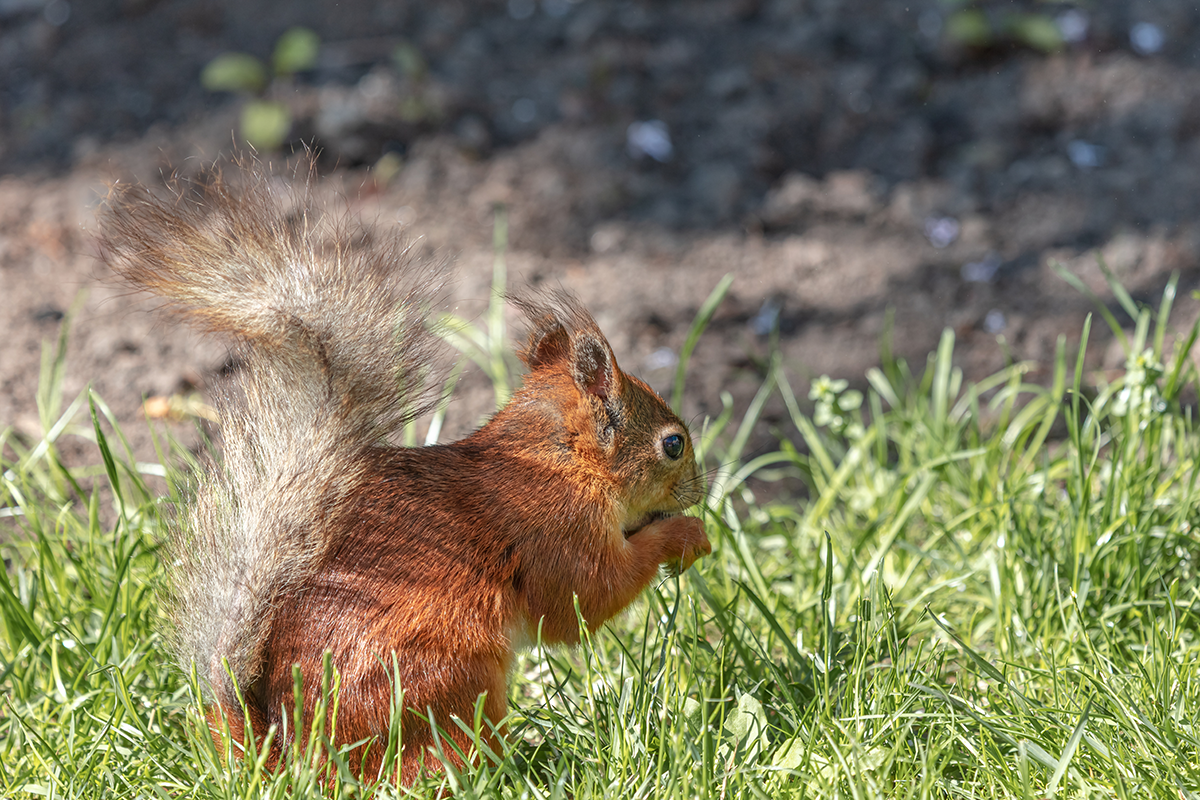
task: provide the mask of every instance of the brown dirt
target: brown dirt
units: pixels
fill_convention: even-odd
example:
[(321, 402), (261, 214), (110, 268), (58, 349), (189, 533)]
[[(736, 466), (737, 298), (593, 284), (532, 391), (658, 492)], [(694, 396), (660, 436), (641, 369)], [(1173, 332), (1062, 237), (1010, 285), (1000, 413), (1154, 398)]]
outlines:
[[(1075, 339), (1092, 304), (1053, 274), (1058, 260), (1112, 304), (1095, 256), (1099, 252), (1136, 298), (1155, 303), (1172, 272), (1181, 273), (1177, 324), (1188, 325), (1198, 313), (1187, 292), (1200, 286), (1200, 67), (1200, 10), (1185, 2), (975, 3), (1001, 31), (1012, 8), (1050, 18), (1086, 14), (1087, 36), (1055, 53), (1042, 54), (998, 34), (978, 48), (963, 48), (946, 34), (947, 5), (930, 0), (903, 5), (882, 0), (718, 0), (672, 3), (529, 0), (436, 3), (137, 0), (85, 3), (59, 0), (0, 0), (0, 375), (0, 424), (32, 438), (41, 431), (34, 401), (42, 349), (80, 293), (86, 296), (73, 322), (67, 390), (72, 397), (89, 383), (108, 402), (143, 455), (152, 454), (139, 410), (142, 397), (204, 389), (225, 364), (226, 351), (149, 312), (153, 304), (110, 284), (94, 256), (95, 213), (111, 180), (158, 182), (171, 167), (187, 172), (232, 149), (240, 99), (203, 92), (198, 71), (221, 51), (244, 50), (265, 58), (280, 33), (294, 23), (312, 26), (324, 43), (318, 67), (269, 89), (292, 108), (295, 140), (321, 149), (320, 193), (377, 225), (401, 225), (454, 270), (461, 312), (477, 315), (488, 296), (494, 205), (509, 209), (511, 285), (557, 283), (578, 294), (596, 315), (624, 365), (666, 390), (689, 323), (720, 277), (731, 272), (736, 281), (694, 357), (686, 411), (690, 417), (718, 412), (724, 390), (743, 404), (759, 384), (772, 321), (797, 394), (822, 372), (857, 380), (878, 360), (878, 342), (891, 309), (896, 352), (921, 362), (946, 327), (957, 332), (957, 362), (971, 378), (983, 377), (1012, 358), (1035, 361), (1044, 375), (1060, 334)], [(662, 162), (630, 148), (631, 124), (664, 122), (673, 147)], [(447, 432), (458, 433), (475, 424), (489, 394), (477, 377)], [(1093, 369), (1118, 369), (1125, 359), (1099, 324), (1090, 350)], [(1166, 38), (1155, 53), (1136, 53), (1129, 32), (1137, 23), (1154, 23)], [(402, 167), (386, 181), (372, 167), (388, 153)], [(420, 58), (404, 69), (390, 56), (400, 44)], [(939, 227), (953, 240), (935, 247)]]

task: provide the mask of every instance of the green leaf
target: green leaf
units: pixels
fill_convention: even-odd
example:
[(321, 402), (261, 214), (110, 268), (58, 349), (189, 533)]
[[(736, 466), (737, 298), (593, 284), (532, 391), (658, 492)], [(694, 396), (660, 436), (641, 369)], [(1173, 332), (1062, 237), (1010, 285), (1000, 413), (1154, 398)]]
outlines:
[(956, 44), (969, 47), (983, 47), (992, 43), (994, 38), (990, 24), (983, 12), (977, 9), (965, 9), (951, 14), (946, 22), (945, 28), (946, 36)]
[(262, 91), (266, 84), (266, 74), (262, 63), (255, 57), (241, 53), (224, 53), (211, 60), (201, 73), (201, 83), (207, 91), (223, 91), (257, 93)]
[(1007, 27), (1009, 35), (1016, 41), (1033, 49), (1046, 53), (1056, 52), (1063, 47), (1063, 40), (1060, 32), (1054, 20), (1043, 14), (1017, 14), (1007, 19)]
[(288, 75), (311, 69), (315, 66), (320, 47), (320, 38), (316, 33), (306, 27), (293, 27), (282, 34), (276, 43), (272, 58), (272, 64), (276, 75)]
[(275, 151), (282, 145), (291, 129), (291, 114), (287, 107), (281, 103), (268, 101), (250, 101), (243, 109), (241, 119), (242, 135), (249, 144), (258, 150), (265, 151)]
[(721, 279), (700, 308), (689, 331), (677, 365), (674, 386), (671, 398), (671, 406), (678, 414), (681, 410), (682, 398), (685, 378), (691, 355), (701, 335), (709, 323), (733, 282), (734, 274), (729, 272)]
[(1076, 751), (1080, 741), (1086, 733), (1086, 725), (1093, 701), (1089, 700), (1080, 717), (1060, 757), (1047, 789), (1047, 795), (1053, 797), (1061, 780), (1065, 774)]
[(740, 696), (735, 710), (725, 719), (724, 729), (737, 740), (743, 758), (750, 759), (755, 757), (768, 742), (766, 714), (761, 702), (752, 695), (747, 693)]
[(777, 769), (786, 770), (796, 770), (811, 759), (810, 749), (806, 743), (798, 738), (793, 740), (777, 751), (772, 761), (772, 766)]

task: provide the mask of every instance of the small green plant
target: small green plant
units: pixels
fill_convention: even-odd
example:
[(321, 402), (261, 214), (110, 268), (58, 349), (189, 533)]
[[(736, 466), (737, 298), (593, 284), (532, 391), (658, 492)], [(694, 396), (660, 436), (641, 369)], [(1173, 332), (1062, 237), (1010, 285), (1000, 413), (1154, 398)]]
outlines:
[(1052, 53), (1061, 50), (1064, 44), (1063, 37), (1052, 17), (1039, 11), (1012, 10), (1009, 3), (1003, 8), (992, 8), (980, 0), (948, 0), (944, 3), (948, 8), (944, 28), (945, 39), (956, 46), (981, 49), (1008, 44), (1023, 46), (1043, 53)]
[(275, 151), (283, 144), (292, 127), (292, 116), (287, 104), (270, 96), (279, 93), (281, 86), (287, 85), (295, 74), (311, 69), (315, 65), (320, 47), (320, 40), (316, 33), (304, 27), (296, 27), (288, 30), (277, 40), (269, 67), (253, 55), (233, 52), (223, 53), (212, 60), (202, 71), (201, 82), (206, 90), (232, 92), (245, 96), (240, 123), (242, 136), (248, 144), (260, 151)]

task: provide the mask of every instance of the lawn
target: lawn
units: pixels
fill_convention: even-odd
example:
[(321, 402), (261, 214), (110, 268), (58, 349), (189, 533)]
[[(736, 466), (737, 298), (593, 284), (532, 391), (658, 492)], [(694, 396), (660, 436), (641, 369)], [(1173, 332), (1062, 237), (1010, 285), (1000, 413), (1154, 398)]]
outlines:
[[(1099, 305), (1095, 323), (1112, 329), (1128, 355), (1124, 371), (1096, 375), (1083, 365), (1093, 334), (1090, 321), (1033, 383), (1023, 363), (978, 383), (967, 383), (953, 364), (954, 336), (948, 331), (926, 364), (906, 364), (886, 354), (860, 391), (826, 378), (798, 396), (788, 366), (775, 359), (760, 364), (761, 388), (753, 403), (697, 424), (694, 432), (711, 487), (703, 510), (715, 551), (680, 578), (665, 577), (626, 613), (572, 650), (538, 649), (521, 656), (511, 684), (510, 736), (503, 751), (448, 779), (456, 797), (587, 798), (1041, 798), (1045, 797), (1190, 798), (1200, 796), (1200, 579), (1196, 573), (1199, 438), (1193, 417), (1200, 386), (1192, 350), (1198, 331), (1172, 327), (1173, 282), (1154, 307), (1140, 306), (1115, 284), (1112, 309)], [(194, 464), (167, 440), (158, 463), (134, 463), (99, 397), (62, 398), (65, 339), (48, 348), (38, 405), (46, 438), (31, 442), (0, 435), (0, 517), (4, 517), (4, 579), (0, 581), (0, 796), (221, 798), (396, 795), (396, 790), (338, 778), (338, 762), (311, 759), (324, 745), (311, 740), (281, 774), (261, 778), (253, 764), (219, 758), (202, 724), (193, 684), (165, 655), (157, 544)], [(93, 441), (94, 466), (66, 469), (55, 444), (72, 435)], [(771, 405), (787, 409), (770, 452), (746, 452)]]

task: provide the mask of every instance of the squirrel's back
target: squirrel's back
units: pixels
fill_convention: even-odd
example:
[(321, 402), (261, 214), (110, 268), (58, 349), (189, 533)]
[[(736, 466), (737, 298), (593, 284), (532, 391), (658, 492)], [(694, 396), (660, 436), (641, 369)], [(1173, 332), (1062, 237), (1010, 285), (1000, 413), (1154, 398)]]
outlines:
[(424, 325), (439, 282), (435, 268), (415, 263), (402, 239), (349, 228), (316, 210), (306, 192), (255, 167), (232, 185), (215, 169), (200, 182), (175, 182), (164, 197), (137, 186), (116, 186), (107, 204), (102, 251), (106, 261), (127, 281), (161, 296), (201, 328), (228, 335), (234, 343), (238, 377), (215, 397), (221, 422), (224, 458), (201, 477), (185, 519), (179, 523), (169, 552), (175, 644), (181, 664), (196, 663), (221, 704), (236, 705), (235, 693), (220, 659), (228, 659), (230, 672), (244, 684), (257, 677), (276, 599), (290, 585), (304, 584), (332, 540), (323, 527), (363, 480), (364, 451), (383, 441), (427, 407), (425, 388), (434, 341)]

